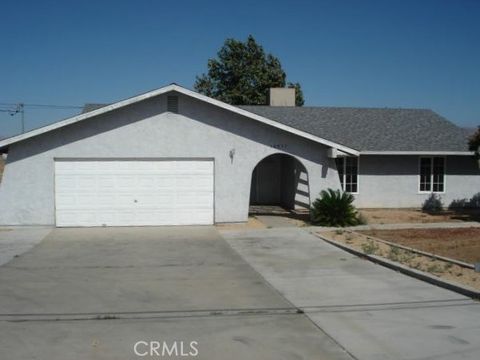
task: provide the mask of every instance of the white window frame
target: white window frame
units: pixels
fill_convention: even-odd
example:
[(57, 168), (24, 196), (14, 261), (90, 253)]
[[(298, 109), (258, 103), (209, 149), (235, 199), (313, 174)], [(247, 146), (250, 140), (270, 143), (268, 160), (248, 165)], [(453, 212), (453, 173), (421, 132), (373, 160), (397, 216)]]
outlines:
[[(446, 156), (420, 156), (418, 159), (418, 179), (417, 190), (419, 194), (427, 194), (434, 193), (443, 194), (446, 192), (447, 166)], [(433, 191), (434, 178), (434, 174), (433, 167), (434, 158), (443, 158), (443, 191)], [(421, 182), (421, 165), (422, 159), (429, 159), (431, 172), (430, 173), (430, 190), (420, 190)]]
[[(342, 156), (343, 160), (343, 176), (340, 182), (341, 187), (342, 191), (347, 192), (345, 189), (346, 187), (346, 159), (348, 158), (352, 158), (356, 159), (357, 163), (357, 172), (356, 176), (357, 180), (356, 185), (357, 183), (357, 191), (355, 192), (349, 192), (347, 193), (354, 194), (359, 194), (360, 188), (360, 157), (356, 156)], [(337, 171), (338, 173), (338, 168)]]

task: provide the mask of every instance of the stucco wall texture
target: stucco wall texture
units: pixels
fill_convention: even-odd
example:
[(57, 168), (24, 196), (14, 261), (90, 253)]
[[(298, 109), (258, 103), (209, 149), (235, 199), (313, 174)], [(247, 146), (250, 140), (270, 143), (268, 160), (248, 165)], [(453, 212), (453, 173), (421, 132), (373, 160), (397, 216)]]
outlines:
[[(355, 197), (355, 203), (358, 207), (369, 208), (383, 208), (420, 207), (429, 194), (419, 193), (419, 156), (394, 156), (377, 155), (373, 156), (360, 156), (359, 165), (359, 192)], [(469, 198), (480, 192), (480, 171), (474, 156), (446, 156), (445, 192), (438, 194), (446, 207), (454, 200)]]
[[(297, 158), (307, 168), (311, 198), (319, 193), (322, 188), (330, 187), (339, 188), (340, 184), (334, 162), (327, 158), (326, 147), (283, 131), (186, 96), (179, 94), (179, 114), (166, 112), (166, 95), (134, 104), (118, 110), (43, 134), (11, 145), (6, 168), (0, 190), (0, 224), (7, 225), (44, 224), (55, 224), (54, 184), (54, 158), (84, 159), (89, 158), (123, 158), (127, 159), (146, 158), (215, 158), (215, 222), (243, 222), (247, 220), (252, 170), (264, 157), (277, 153), (287, 153)], [(232, 160), (229, 156), (231, 149), (236, 149)], [(282, 151), (274, 147), (281, 146)]]
[[(55, 225), (54, 182), (54, 162), (56, 158), (87, 159), (98, 159), (213, 158), (215, 162), (215, 223), (247, 221), (252, 171), (261, 160), (270, 155), (280, 153), (292, 155), (302, 163), (308, 174), (310, 202), (314, 200), (322, 189), (330, 188), (339, 189), (340, 185), (334, 160), (327, 157), (327, 147), (184, 95), (179, 94), (179, 114), (166, 112), (166, 94), (147, 100), (10, 145), (7, 163), (0, 188), (0, 225)], [(418, 193), (418, 156), (360, 156), (359, 194), (355, 195), (357, 207), (419, 207), (428, 195)], [(473, 157), (447, 157), (446, 193), (441, 195), (446, 205), (454, 199), (467, 198), (480, 191), (480, 172)], [(234, 157), (230, 157), (230, 151), (234, 149)]]

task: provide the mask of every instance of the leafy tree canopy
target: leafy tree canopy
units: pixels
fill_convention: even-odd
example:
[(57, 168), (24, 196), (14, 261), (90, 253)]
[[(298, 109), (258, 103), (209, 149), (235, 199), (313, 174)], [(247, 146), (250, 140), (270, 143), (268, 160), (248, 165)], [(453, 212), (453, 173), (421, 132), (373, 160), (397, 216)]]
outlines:
[(208, 72), (196, 77), (195, 88), (200, 93), (233, 105), (267, 105), (268, 91), (270, 87), (294, 87), (296, 91), (296, 105), (301, 107), (304, 103), (303, 94), (299, 83), (286, 82), (286, 75), (278, 58), (270, 54), (266, 54), (262, 46), (257, 43), (251, 34), (245, 42), (232, 39), (227, 39), (217, 54), (217, 58), (208, 60)]
[(480, 126), (479, 126), (476, 132), (470, 137), (469, 142), (469, 150), (471, 151), (475, 151), (479, 156), (480, 140)]

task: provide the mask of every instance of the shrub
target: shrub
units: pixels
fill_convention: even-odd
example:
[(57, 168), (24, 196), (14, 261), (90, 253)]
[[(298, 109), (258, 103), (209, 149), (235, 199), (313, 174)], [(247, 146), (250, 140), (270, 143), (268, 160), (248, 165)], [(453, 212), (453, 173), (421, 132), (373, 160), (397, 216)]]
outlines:
[(434, 193), (431, 193), (429, 197), (425, 200), (422, 206), (422, 210), (426, 212), (432, 213), (441, 212), (443, 209), (443, 204), (440, 196)]
[(480, 155), (479, 153), (480, 145), (480, 125), (477, 130), (469, 139), (469, 150), (475, 152), (477, 157)]
[(469, 207), (469, 200), (465, 198), (463, 199), (455, 199), (448, 205), (448, 209), (453, 210), (457, 210), (464, 209)]
[(364, 253), (367, 254), (372, 255), (376, 253), (379, 249), (378, 245), (375, 244), (373, 240), (369, 240), (368, 242), (362, 244), (361, 247)]
[(433, 264), (427, 267), (427, 272), (436, 273), (443, 273), (444, 271), (444, 269), (440, 266), (437, 264)]
[(476, 194), (472, 196), (472, 197), (469, 201), (469, 208), (480, 208), (480, 193), (476, 193)]
[(471, 209), (476, 209), (480, 208), (480, 192), (475, 194), (469, 199), (466, 198), (462, 199), (458, 199), (454, 200), (449, 204), (448, 208), (452, 210)]
[(341, 226), (339, 227), (358, 225), (359, 221), (356, 209), (353, 205), (354, 198), (351, 194), (344, 192), (343, 193), (338, 190), (329, 189), (321, 191), (319, 198), (314, 201), (311, 210), (311, 217), (314, 224), (325, 226)]
[(392, 246), (387, 256), (388, 258), (389, 259), (393, 261), (399, 261), (400, 256), (401, 252), (401, 249), (396, 247), (394, 247)]

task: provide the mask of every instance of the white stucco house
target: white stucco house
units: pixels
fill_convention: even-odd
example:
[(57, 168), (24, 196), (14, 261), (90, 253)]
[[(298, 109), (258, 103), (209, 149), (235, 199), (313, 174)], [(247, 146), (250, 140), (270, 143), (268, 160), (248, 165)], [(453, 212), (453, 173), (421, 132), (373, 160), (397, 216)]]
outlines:
[(440, 193), (445, 204), (457, 199), (468, 198), (480, 191), (480, 171), (472, 153), (467, 150), (465, 133), (461, 129), (430, 110), (275, 106), (232, 106), (199, 94), (175, 84), (111, 104), (92, 109), (74, 117), (0, 141), (0, 151), (8, 154), (0, 190), (0, 225), (40, 224), (62, 226), (114, 226), (206, 224), (247, 221), (249, 204), (280, 204), (286, 208), (308, 207), (323, 188), (341, 189), (354, 193), (357, 207), (418, 207), (431, 192)]

